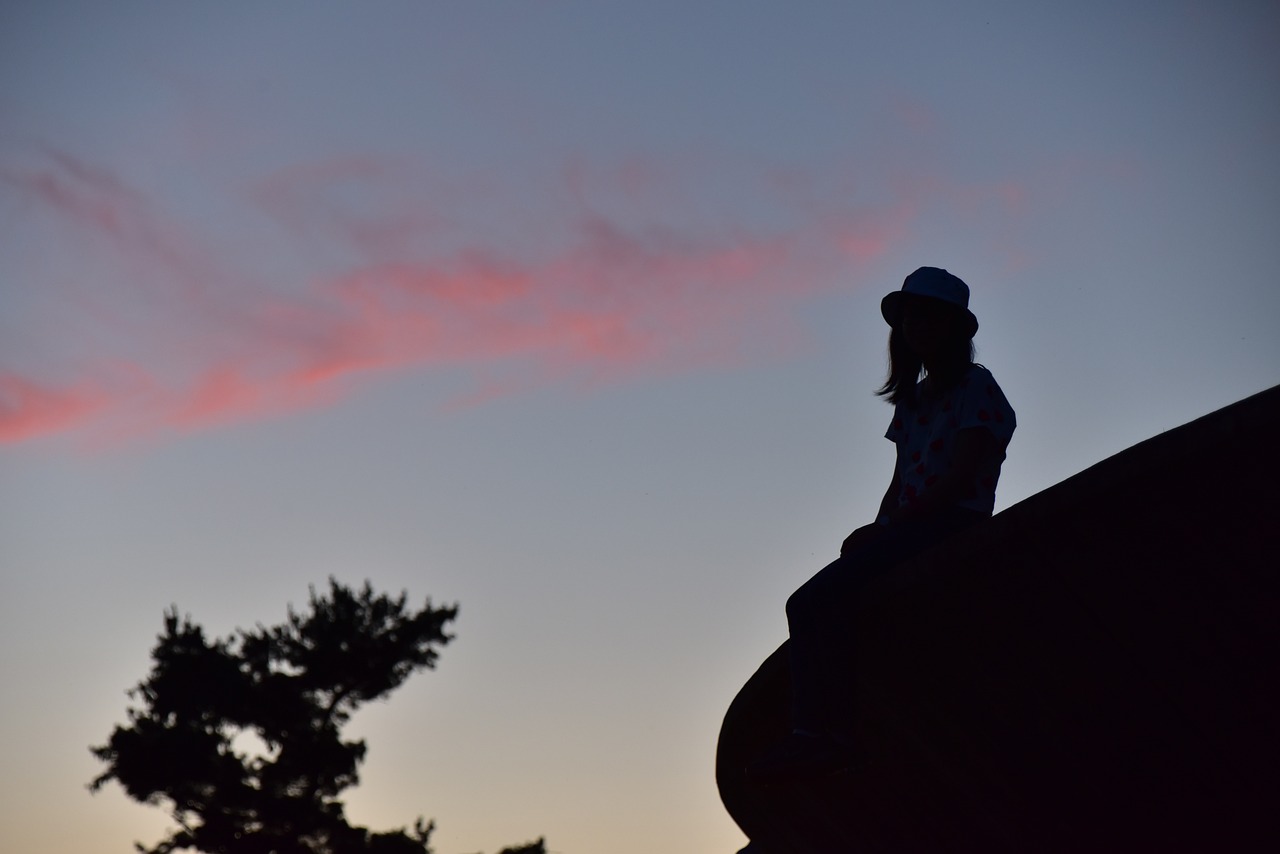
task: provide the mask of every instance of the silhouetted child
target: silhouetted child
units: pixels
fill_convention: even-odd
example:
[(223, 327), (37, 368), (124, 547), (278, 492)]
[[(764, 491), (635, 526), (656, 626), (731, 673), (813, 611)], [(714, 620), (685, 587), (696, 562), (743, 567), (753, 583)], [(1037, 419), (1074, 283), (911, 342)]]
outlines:
[(882, 500), (876, 522), (856, 530), (845, 539), (839, 558), (807, 581), (788, 600), (794, 732), (782, 743), (746, 769), (759, 782), (783, 782), (817, 777), (843, 769), (855, 760), (851, 736), (854, 678), (850, 620), (860, 591), (868, 579), (992, 515), (997, 478), (1015, 425), (1015, 414), (988, 369), (973, 362), (977, 318), (968, 310), (969, 290), (964, 281), (942, 269), (923, 266), (907, 277), (901, 290), (886, 295), (880, 308), (891, 328), (889, 378), (878, 392), (894, 405), (894, 416), (885, 437), (895, 442), (897, 455), (893, 478)]

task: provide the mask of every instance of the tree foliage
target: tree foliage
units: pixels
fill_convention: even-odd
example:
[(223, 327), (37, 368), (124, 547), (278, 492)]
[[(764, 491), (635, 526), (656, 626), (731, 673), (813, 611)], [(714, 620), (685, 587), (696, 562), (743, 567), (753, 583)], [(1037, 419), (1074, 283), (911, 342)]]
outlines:
[[(164, 614), (164, 629), (152, 651), (153, 670), (128, 694), (136, 703), (128, 709), (128, 725), (115, 727), (106, 745), (90, 749), (108, 768), (89, 785), (95, 791), (114, 779), (133, 800), (167, 808), (178, 827), (154, 847), (136, 846), (144, 854), (162, 854), (185, 848), (215, 854), (430, 854), (429, 840), (434, 824), (418, 818), (413, 827), (378, 833), (348, 823), (339, 794), (359, 782), (358, 767), (367, 752), (363, 740), (343, 741), (340, 730), (359, 706), (388, 695), (417, 670), (434, 668), (440, 649), (452, 639), (445, 628), (457, 615), (457, 607), (433, 607), (429, 599), (421, 610), (408, 609), (406, 593), (395, 597), (375, 593), (367, 582), (358, 592), (331, 579), (325, 596), (311, 591), (308, 609), (299, 613), (290, 608), (284, 624), (239, 631), (225, 639), (207, 639), (203, 629), (173, 608)], [(542, 840), (507, 851), (543, 854)], [(244, 734), (254, 734), (262, 750), (246, 750)]]

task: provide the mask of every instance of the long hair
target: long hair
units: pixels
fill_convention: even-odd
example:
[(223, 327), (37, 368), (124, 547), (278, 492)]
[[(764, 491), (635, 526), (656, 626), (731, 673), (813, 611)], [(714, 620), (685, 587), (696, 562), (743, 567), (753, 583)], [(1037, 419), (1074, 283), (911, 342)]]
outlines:
[[(891, 329), (888, 346), (889, 362), (888, 376), (883, 386), (875, 392), (879, 396), (886, 397), (889, 403), (895, 405), (902, 403), (911, 409), (916, 405), (917, 385), (924, 371), (923, 361), (907, 344), (900, 326)], [(976, 353), (972, 337), (960, 335), (956, 337), (942, 361), (947, 364), (968, 365), (973, 363)], [(955, 384), (963, 374), (963, 370), (936, 377), (942, 383), (938, 391), (945, 391)]]
[(886, 397), (889, 403), (895, 405), (902, 403), (910, 407), (915, 407), (916, 385), (923, 371), (923, 363), (919, 356), (907, 345), (901, 327), (894, 327), (891, 331), (888, 344), (889, 368), (887, 377), (883, 386), (875, 392), (879, 396)]

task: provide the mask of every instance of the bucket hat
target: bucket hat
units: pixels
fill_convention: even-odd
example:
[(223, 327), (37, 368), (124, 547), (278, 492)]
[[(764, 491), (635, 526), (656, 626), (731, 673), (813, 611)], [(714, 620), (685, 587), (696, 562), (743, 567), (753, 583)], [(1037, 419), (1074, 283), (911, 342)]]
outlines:
[(968, 326), (967, 335), (972, 338), (979, 326), (976, 316), (968, 309), (969, 289), (964, 281), (944, 269), (933, 267), (921, 267), (906, 277), (901, 290), (890, 293), (883, 298), (881, 305), (882, 316), (891, 327), (897, 328), (901, 322), (904, 303), (907, 297), (915, 297), (939, 300), (957, 307), (962, 310)]

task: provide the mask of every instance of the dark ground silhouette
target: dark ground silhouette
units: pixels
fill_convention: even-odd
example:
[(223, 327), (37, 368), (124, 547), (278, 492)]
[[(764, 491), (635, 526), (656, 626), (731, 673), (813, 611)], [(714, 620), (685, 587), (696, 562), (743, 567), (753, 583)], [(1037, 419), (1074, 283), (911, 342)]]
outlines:
[(734, 700), (722, 724), (716, 774), (724, 804), (761, 854), (845, 852), (1017, 852), (1262, 850), (1277, 838), (1273, 813), (1280, 800), (1280, 729), (1275, 725), (1280, 665), (1280, 456), (1272, 446), (1280, 431), (1280, 386), (1141, 443), (1003, 512), (959, 537), (898, 567), (877, 582), (854, 614), (860, 658), (854, 731), (867, 757), (850, 772), (799, 785), (767, 786), (749, 783), (742, 769), (789, 731), (787, 644), (767, 659)]

